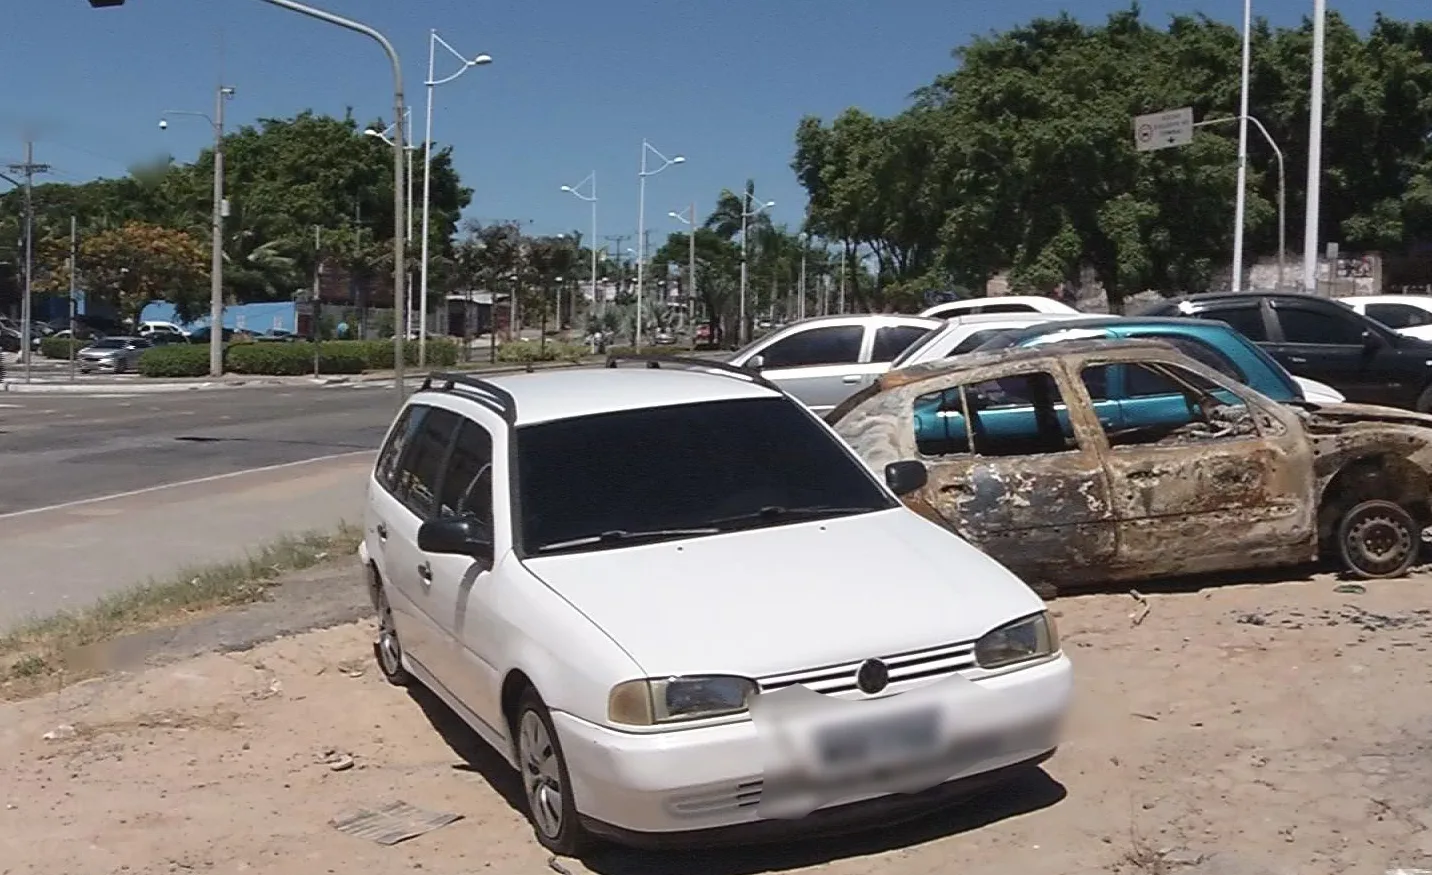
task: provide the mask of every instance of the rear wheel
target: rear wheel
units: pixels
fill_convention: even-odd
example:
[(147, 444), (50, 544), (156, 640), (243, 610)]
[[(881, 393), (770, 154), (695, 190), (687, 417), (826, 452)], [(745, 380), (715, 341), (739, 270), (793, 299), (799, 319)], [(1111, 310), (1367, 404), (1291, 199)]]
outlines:
[(1364, 579), (1391, 578), (1404, 576), (1418, 558), (1421, 532), (1417, 522), (1407, 510), (1396, 503), (1384, 500), (1368, 500), (1360, 503), (1349, 509), (1339, 522), (1337, 530), (1337, 546), (1339, 559), (1349, 572)]

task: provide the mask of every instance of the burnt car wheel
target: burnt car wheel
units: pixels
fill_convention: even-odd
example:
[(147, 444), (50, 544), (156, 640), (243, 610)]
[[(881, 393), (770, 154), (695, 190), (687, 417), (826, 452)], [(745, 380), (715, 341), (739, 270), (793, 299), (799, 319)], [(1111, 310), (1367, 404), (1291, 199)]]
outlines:
[(1407, 573), (1418, 557), (1421, 529), (1408, 511), (1396, 503), (1383, 500), (1371, 500), (1359, 503), (1347, 511), (1338, 525), (1337, 540), (1339, 557), (1347, 570), (1356, 576), (1367, 579), (1400, 577)]

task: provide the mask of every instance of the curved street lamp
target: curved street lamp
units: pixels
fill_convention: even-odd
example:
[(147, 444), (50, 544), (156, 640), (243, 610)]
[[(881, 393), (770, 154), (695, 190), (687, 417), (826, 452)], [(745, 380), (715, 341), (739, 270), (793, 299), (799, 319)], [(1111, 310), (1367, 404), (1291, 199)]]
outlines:
[[(591, 291), (594, 308), (600, 313), (602, 308), (598, 290), (597, 211), (596, 171), (594, 169), (589, 175), (575, 186), (562, 185), (559, 189), (591, 204)], [(582, 194), (581, 188), (590, 185), (590, 194)]]
[[(634, 348), (639, 353), (642, 345), (643, 297), (645, 238), (644, 212), (646, 179), (673, 165), (684, 163), (686, 158), (679, 155), (669, 158), (652, 146), (644, 138), (642, 142), (641, 167), (639, 174), (639, 222), (637, 234), (637, 241), (639, 249), (637, 263), (636, 313), (635, 321)], [(662, 165), (648, 171), (647, 162), (648, 153), (654, 154), (663, 161)]]

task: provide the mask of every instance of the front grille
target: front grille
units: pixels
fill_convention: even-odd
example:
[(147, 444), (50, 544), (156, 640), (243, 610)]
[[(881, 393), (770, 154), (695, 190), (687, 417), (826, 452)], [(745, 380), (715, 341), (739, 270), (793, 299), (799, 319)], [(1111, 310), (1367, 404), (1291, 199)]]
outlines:
[(763, 782), (760, 778), (735, 785), (674, 797), (668, 801), (667, 808), (673, 815), (681, 817), (700, 817), (745, 808), (757, 806), (761, 800)]
[[(888, 667), (891, 686), (915, 681), (934, 680), (976, 667), (973, 641), (887, 656), (878, 656)], [(763, 693), (799, 684), (819, 693), (833, 695), (857, 692), (856, 675), (865, 658), (854, 661), (801, 671), (763, 677), (757, 680)]]

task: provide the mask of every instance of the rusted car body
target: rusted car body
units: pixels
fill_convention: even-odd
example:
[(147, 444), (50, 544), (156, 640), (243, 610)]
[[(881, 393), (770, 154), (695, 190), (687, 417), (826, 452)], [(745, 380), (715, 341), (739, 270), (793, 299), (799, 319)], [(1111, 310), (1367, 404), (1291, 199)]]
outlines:
[[(1331, 554), (1360, 577), (1401, 576), (1416, 558), (1422, 528), (1432, 522), (1428, 478), (1432, 467), (1432, 416), (1364, 405), (1286, 405), (1273, 401), (1157, 341), (1099, 340), (974, 354), (888, 373), (829, 413), (827, 421), (877, 473), (892, 463), (919, 460), (928, 472), (923, 486), (902, 497), (910, 507), (967, 538), (1044, 592), (1125, 580), (1297, 564)], [(1164, 404), (1161, 422), (1120, 421), (1118, 402), (1095, 397), (1115, 371), (1145, 386), (1167, 379), (1173, 401), (1186, 403), (1187, 422), (1168, 416), (1180, 403)], [(936, 441), (928, 436), (935, 395), (949, 438)], [(1025, 439), (1011, 430), (1020, 415), (1045, 437)], [(1004, 423), (981, 433), (980, 419)]]

